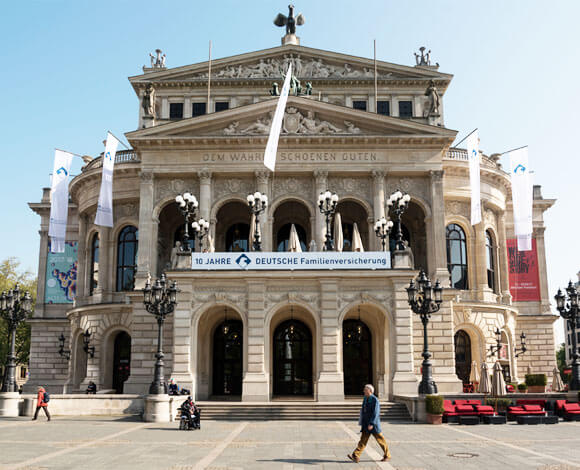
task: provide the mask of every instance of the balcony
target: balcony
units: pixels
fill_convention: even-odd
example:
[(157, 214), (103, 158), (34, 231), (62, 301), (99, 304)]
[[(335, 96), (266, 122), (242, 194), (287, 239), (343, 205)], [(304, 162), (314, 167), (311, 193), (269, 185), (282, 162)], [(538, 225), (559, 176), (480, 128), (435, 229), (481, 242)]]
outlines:
[[(443, 159), (444, 161), (448, 160), (469, 162), (468, 161), (467, 149), (455, 148), (450, 148)], [(499, 156), (496, 154), (492, 154), (492, 156), (488, 156), (482, 153), (481, 154), (481, 166), (485, 168), (497, 170), (501, 170), (502, 168), (499, 162)]]
[[(115, 164), (124, 163), (132, 163), (139, 162), (138, 156), (134, 149), (125, 150), (117, 151), (115, 158)], [(101, 153), (100, 156), (90, 161), (87, 165), (83, 167), (82, 171), (85, 172), (93, 169), (102, 167), (102, 159), (103, 153)]]

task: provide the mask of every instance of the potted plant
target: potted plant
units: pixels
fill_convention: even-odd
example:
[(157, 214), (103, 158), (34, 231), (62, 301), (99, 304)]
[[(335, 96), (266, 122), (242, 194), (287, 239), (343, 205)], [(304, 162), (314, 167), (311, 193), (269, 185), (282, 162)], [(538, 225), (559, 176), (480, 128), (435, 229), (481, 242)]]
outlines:
[(517, 385), (518, 392), (523, 393), (527, 393), (528, 389), (528, 387), (525, 382), (522, 382)]
[(529, 393), (545, 393), (547, 382), (547, 378), (546, 374), (525, 374), (525, 382), (528, 387)]
[(485, 399), (485, 404), (494, 407), (494, 409), (496, 409), (498, 413), (502, 413), (506, 411), (508, 406), (512, 405), (512, 400), (509, 398), (491, 398), (491, 397)]
[(442, 416), (444, 411), (443, 402), (443, 397), (439, 395), (427, 395), (425, 401), (426, 405), (427, 419), (428, 424), (442, 424)]

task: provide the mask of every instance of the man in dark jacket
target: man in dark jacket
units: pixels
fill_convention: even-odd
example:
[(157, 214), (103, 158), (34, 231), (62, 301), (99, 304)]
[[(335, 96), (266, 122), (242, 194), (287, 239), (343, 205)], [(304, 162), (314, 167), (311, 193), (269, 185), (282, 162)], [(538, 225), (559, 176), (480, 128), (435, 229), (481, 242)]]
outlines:
[(387, 443), (381, 431), (380, 420), (380, 402), (374, 394), (374, 386), (368, 383), (364, 388), (364, 398), (360, 413), (359, 424), (361, 427), (361, 438), (356, 448), (352, 454), (348, 454), (348, 458), (352, 461), (358, 463), (361, 455), (367, 444), (371, 434), (372, 434), (383, 451), (384, 456), (381, 461), (388, 461), (391, 457)]

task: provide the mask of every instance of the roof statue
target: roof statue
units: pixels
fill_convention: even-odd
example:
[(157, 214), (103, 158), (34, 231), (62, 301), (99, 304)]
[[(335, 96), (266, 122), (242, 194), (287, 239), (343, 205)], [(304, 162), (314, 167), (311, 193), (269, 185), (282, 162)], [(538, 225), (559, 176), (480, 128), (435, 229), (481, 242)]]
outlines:
[[(431, 50), (429, 50), (425, 54), (426, 47), (422, 46), (419, 48), (420, 54), (414, 53), (415, 58), (416, 62), (416, 66), (426, 66), (430, 67), (433, 66), (430, 58)], [(439, 67), (439, 63), (435, 63), (435, 67)]]
[(305, 19), (302, 14), (298, 14), (295, 18), (294, 13), (294, 5), (290, 4), (288, 7), (289, 11), (288, 17), (281, 13), (278, 14), (274, 20), (274, 25), (281, 27), (286, 27), (286, 35), (282, 39), (282, 45), (290, 44), (294, 44), (299, 45), (299, 39), (296, 35), (296, 26), (304, 25)]
[(156, 56), (155, 56), (151, 53), (149, 54), (150, 58), (150, 68), (153, 69), (165, 69), (166, 67), (166, 56), (162, 51), (161, 49), (157, 49), (155, 50)]

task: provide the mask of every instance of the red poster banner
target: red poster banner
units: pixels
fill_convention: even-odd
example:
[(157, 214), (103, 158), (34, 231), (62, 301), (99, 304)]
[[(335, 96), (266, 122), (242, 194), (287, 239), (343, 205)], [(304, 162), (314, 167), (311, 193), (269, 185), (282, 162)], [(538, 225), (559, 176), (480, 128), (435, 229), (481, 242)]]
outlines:
[(536, 240), (532, 239), (532, 250), (528, 251), (517, 251), (517, 239), (508, 239), (507, 243), (509, 270), (509, 280), (510, 292), (515, 302), (528, 301), (541, 301), (538, 262)]

